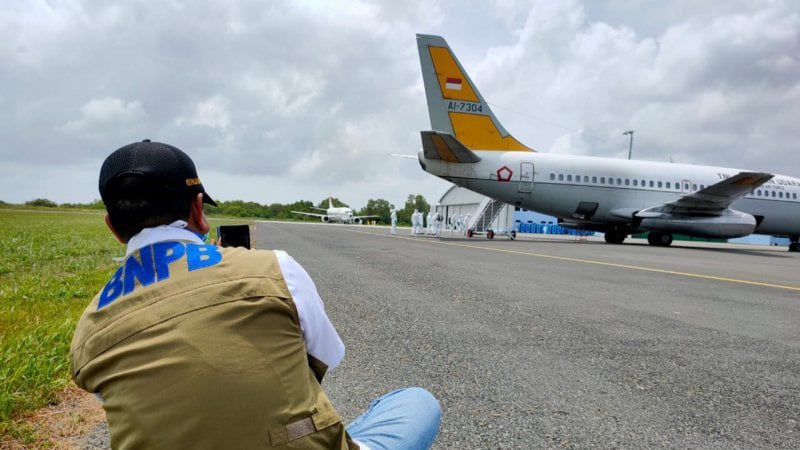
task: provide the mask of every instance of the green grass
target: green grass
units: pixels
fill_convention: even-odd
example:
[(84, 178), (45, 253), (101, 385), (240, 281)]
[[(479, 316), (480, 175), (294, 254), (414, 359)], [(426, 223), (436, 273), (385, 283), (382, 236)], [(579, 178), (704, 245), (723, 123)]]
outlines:
[[(23, 212), (0, 208), (0, 434), (24, 440), (30, 439), (31, 429), (19, 420), (26, 413), (55, 401), (59, 392), (70, 382), (68, 351), (74, 329), (84, 308), (109, 278), (118, 265), (111, 258), (124, 255), (124, 246), (117, 242), (106, 227), (103, 214), (95, 212), (78, 212), (66, 209), (32, 209)], [(224, 219), (212, 218), (211, 223), (213, 238), (216, 226)], [(248, 222), (238, 218), (224, 220), (225, 224)]]
[(115, 267), (112, 256), (124, 254), (124, 248), (109, 233), (100, 214), (43, 212), (39, 211), (21, 212), (0, 210), (0, 434), (16, 435), (24, 428), (14, 422), (23, 414), (54, 401), (59, 391), (70, 381), (68, 351), (73, 331), (81, 313), (89, 301), (110, 276)]

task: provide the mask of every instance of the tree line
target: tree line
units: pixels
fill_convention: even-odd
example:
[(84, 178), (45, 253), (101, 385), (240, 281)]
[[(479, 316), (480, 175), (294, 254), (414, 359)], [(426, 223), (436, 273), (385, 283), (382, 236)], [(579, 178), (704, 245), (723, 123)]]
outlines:
[[(219, 206), (205, 205), (206, 211), (209, 215), (214, 215), (271, 220), (285, 220), (320, 221), (315, 217), (295, 214), (290, 211), (299, 211), (319, 213), (328, 208), (328, 197), (315, 204), (307, 199), (287, 204), (273, 203), (268, 205), (243, 200), (217, 201)], [(369, 219), (381, 224), (389, 224), (391, 220), (391, 209), (396, 206), (383, 198), (369, 199), (367, 203), (362, 209), (352, 208), (355, 215), (376, 215), (378, 219)], [(397, 208), (398, 224), (410, 224), (411, 216), (415, 209), (427, 215), (431, 208), (429, 204), (422, 195), (409, 194), (402, 208)], [(100, 199), (89, 203), (65, 203), (59, 204), (47, 199), (38, 198), (24, 203), (27, 207), (56, 207), (72, 209), (89, 209), (104, 210), (105, 206)], [(332, 198), (333, 206), (338, 207), (351, 207), (337, 198)], [(0, 201), (0, 205), (11, 205), (5, 202)]]

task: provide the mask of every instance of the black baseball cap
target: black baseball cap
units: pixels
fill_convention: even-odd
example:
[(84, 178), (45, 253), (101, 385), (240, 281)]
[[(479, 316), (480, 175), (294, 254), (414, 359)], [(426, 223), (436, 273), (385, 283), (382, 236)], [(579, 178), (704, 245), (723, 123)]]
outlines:
[[(203, 202), (217, 207), (213, 199), (207, 194), (198, 176), (194, 163), (188, 155), (174, 146), (145, 139), (141, 142), (133, 143), (119, 148), (106, 158), (101, 169), (99, 179), (99, 190), (102, 198), (105, 203), (109, 200), (124, 198), (129, 194), (115, 182), (131, 176), (141, 179), (146, 188), (146, 193), (150, 195), (162, 195), (168, 192), (177, 193), (203, 193)], [(142, 195), (141, 190), (137, 195)]]

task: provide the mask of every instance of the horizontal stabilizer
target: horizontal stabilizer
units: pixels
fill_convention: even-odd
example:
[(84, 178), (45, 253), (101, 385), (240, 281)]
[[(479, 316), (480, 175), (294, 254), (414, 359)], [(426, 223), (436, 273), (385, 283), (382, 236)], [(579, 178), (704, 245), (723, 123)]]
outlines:
[(440, 160), (452, 163), (475, 163), (481, 160), (475, 153), (470, 150), (450, 134), (433, 131), (422, 131), (421, 134), (423, 151), (426, 159), (433, 159)]

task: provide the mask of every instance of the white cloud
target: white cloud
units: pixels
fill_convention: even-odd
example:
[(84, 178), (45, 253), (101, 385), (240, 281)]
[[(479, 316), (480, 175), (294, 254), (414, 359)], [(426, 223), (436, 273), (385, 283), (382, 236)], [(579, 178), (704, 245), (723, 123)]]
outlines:
[(220, 95), (206, 99), (196, 104), (190, 117), (185, 117), (181, 116), (175, 119), (176, 125), (181, 126), (186, 124), (194, 126), (204, 126), (216, 129), (226, 129), (230, 124), (230, 117), (227, 99)]
[(68, 133), (80, 135), (89, 135), (97, 133), (109, 133), (110, 129), (122, 127), (139, 122), (145, 115), (141, 101), (137, 100), (129, 101), (113, 97), (106, 97), (102, 98), (92, 98), (80, 108), (81, 118), (70, 121), (61, 126), (57, 127), (57, 130)]
[[(69, 0), (58, 2), (11, 2), (0, 6), (0, 84), (3, 88), (0, 112), (0, 165), (28, 174), (2, 190), (12, 202), (37, 189), (34, 167), (78, 162), (97, 169), (110, 150), (145, 137), (172, 143), (192, 154), (214, 196), (214, 180), (223, 199), (239, 198), (268, 203), (306, 198), (318, 201), (331, 193), (360, 208), (368, 199), (382, 197), (400, 205), (408, 193), (423, 193), (432, 203), (443, 193), (445, 183), (423, 172), (414, 161), (388, 157), (389, 152), (415, 153), (420, 146), (418, 130), (429, 128), (414, 33), (443, 34), (507, 129), (528, 146), (544, 151), (618, 157), (627, 155), (628, 138), (621, 131), (635, 128), (634, 157), (774, 170), (800, 176), (800, 161), (794, 155), (800, 136), (795, 117), (800, 116), (800, 88), (797, 44), (800, 40), (800, 5), (794, 2), (748, 0), (641, 3), (528, 0), (460, 1), (454, 0), (265, 2), (258, 0), (223, 2), (110, 3)], [(93, 179), (85, 192), (74, 190), (75, 202), (95, 199)]]

